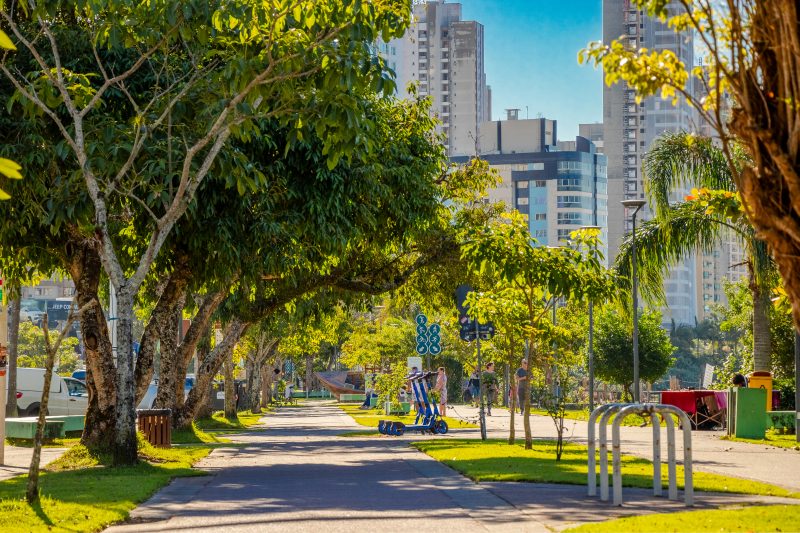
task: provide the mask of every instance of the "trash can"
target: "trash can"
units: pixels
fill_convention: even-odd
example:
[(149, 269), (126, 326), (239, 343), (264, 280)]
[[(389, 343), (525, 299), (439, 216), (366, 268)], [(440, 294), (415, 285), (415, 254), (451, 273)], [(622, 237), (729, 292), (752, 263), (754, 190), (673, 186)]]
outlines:
[(167, 448), (171, 447), (171, 409), (151, 409), (147, 410), (137, 410), (138, 427), (139, 431), (143, 433), (148, 442), (154, 446)]
[(772, 410), (772, 376), (770, 372), (764, 371), (755, 371), (748, 375), (748, 388), (765, 389), (766, 391), (766, 396), (765, 403), (767, 412)]

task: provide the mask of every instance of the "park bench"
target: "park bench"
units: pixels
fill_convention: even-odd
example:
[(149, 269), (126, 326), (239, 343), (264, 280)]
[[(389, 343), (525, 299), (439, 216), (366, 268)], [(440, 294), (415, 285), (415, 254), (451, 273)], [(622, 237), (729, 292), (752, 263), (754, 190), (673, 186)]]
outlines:
[(363, 402), (365, 398), (364, 392), (359, 394), (339, 394), (339, 402)]
[[(54, 416), (46, 416), (44, 433), (43, 434), (45, 439), (50, 439), (64, 437), (66, 432), (77, 431), (83, 431), (85, 417), (82, 415), (68, 415)], [(38, 417), (6, 418), (6, 436), (10, 438), (31, 439), (35, 438), (36, 426), (38, 421)]]

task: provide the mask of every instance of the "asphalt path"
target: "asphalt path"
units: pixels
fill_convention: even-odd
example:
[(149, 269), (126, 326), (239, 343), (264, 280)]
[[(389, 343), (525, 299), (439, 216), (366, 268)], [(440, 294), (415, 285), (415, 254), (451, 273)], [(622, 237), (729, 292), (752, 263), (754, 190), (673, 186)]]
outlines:
[[(197, 466), (210, 472), (208, 477), (177, 479), (134, 511), (129, 522), (109, 529), (110, 533), (203, 530), (247, 532), (276, 531), (350, 532), (362, 530), (403, 531), (422, 529), (441, 531), (556, 531), (580, 523), (649, 512), (684, 510), (682, 503), (651, 497), (647, 490), (625, 489), (625, 506), (616, 508), (586, 496), (586, 487), (519, 483), (474, 483), (407, 444), (420, 436), (388, 437), (340, 437), (342, 433), (363, 428), (332, 404), (312, 403), (306, 407), (281, 409), (261, 419), (267, 429), (234, 437), (241, 446), (217, 449)], [(704, 493), (696, 498), (700, 509), (747, 503), (780, 503), (779, 499)], [(458, 430), (444, 438), (473, 437), (474, 430)]]

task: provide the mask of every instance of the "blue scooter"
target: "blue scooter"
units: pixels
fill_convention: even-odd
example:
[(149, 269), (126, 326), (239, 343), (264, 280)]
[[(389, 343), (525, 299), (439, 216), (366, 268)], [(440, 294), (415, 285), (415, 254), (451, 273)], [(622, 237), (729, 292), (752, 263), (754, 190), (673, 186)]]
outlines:
[(434, 434), (446, 434), (448, 430), (448, 425), (441, 417), (436, 404), (431, 404), (429, 399), (430, 383), (430, 378), (438, 373), (432, 372), (420, 372), (407, 376), (410, 382), (416, 399), (422, 403), (423, 409), (418, 410), (414, 424), (408, 426), (398, 421), (380, 420), (378, 426), (379, 433), (388, 435), (401, 436), (407, 431), (430, 432)]

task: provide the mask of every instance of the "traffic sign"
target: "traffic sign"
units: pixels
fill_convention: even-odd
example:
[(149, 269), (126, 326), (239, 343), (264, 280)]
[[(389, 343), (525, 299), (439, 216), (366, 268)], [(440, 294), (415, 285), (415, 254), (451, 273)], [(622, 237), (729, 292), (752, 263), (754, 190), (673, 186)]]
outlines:
[(424, 325), (418, 325), (416, 328), (417, 335), (422, 335), (427, 336), (428, 330), (426, 326)]
[[(417, 335), (416, 340), (417, 344), (426, 344), (429, 342), (429, 338), (425, 335)], [(432, 339), (431, 342), (433, 342)]]
[(427, 344), (417, 344), (416, 348), (416, 352), (420, 355), (424, 355), (428, 353), (428, 348)]
[(439, 334), (441, 329), (439, 324), (435, 323), (429, 326), (429, 330), (432, 335), (437, 335)]
[(423, 326), (427, 325), (427, 316), (421, 313), (417, 315), (416, 315), (415, 319), (417, 324)]
[(428, 341), (432, 344), (436, 344), (440, 343), (440, 336), (437, 334), (433, 334), (433, 333), (428, 337)]
[(441, 351), (441, 347), (438, 343), (436, 344), (431, 344), (429, 348), (429, 351), (431, 355), (437, 355), (442, 352)]

